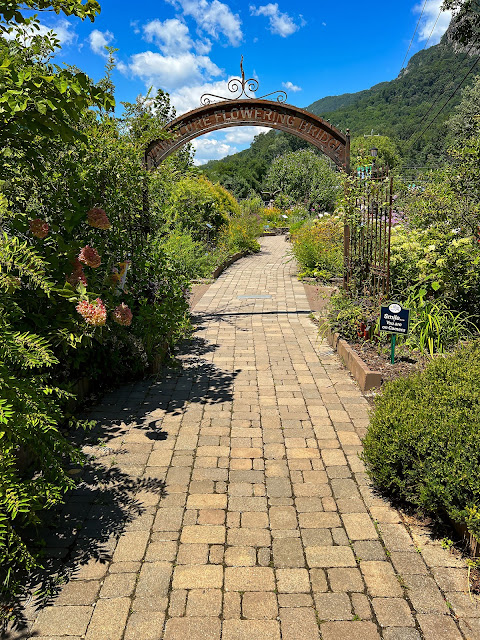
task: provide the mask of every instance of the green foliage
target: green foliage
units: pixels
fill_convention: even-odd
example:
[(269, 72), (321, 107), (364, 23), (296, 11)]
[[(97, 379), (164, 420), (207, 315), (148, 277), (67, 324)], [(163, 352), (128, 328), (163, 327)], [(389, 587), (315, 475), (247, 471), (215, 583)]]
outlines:
[(353, 139), (351, 145), (351, 149), (352, 167), (354, 164), (354, 160), (357, 156), (366, 157), (371, 157), (370, 150), (374, 147), (378, 149), (378, 154), (375, 161), (378, 166), (387, 166), (392, 168), (398, 165), (400, 161), (400, 152), (397, 143), (387, 136), (381, 135), (375, 135), (373, 136), (360, 136)]
[(462, 92), (461, 102), (457, 106), (447, 123), (449, 132), (449, 136), (452, 146), (465, 141), (475, 136), (478, 128), (480, 113), (480, 76), (476, 76), (472, 84), (466, 87)]
[(234, 215), (230, 217), (228, 224), (223, 228), (218, 242), (219, 250), (224, 252), (228, 255), (240, 252), (252, 253), (260, 251), (260, 246), (257, 239), (263, 230), (262, 220), (258, 213), (252, 212), (251, 207), (243, 207)]
[(369, 474), (380, 489), (394, 498), (404, 500), (423, 512), (439, 517), (447, 515), (456, 522), (464, 523), (475, 538), (480, 540), (480, 483), (478, 473), (480, 461), (480, 345), (476, 342), (460, 348), (451, 356), (434, 358), (423, 372), (388, 383), (375, 401), (375, 407), (364, 443), (364, 456)]
[(309, 149), (301, 149), (297, 151), (287, 153), (274, 160), (266, 176), (263, 189), (273, 194), (279, 193), (290, 206), (297, 204), (304, 204), (307, 209), (319, 211), (333, 211), (340, 186), (339, 175), (332, 169), (328, 160)]
[(29, 332), (15, 330), (13, 323), (24, 312), (11, 297), (12, 287), (26, 286), (35, 295), (39, 289), (48, 295), (53, 287), (45, 276), (47, 265), (37, 252), (15, 238), (3, 234), (0, 238), (0, 335), (0, 598), (4, 599), (18, 587), (18, 571), (32, 569), (36, 562), (35, 551), (30, 545), (31, 528), (39, 523), (39, 512), (61, 502), (63, 494), (74, 484), (64, 469), (68, 462), (83, 460), (79, 453), (59, 432), (58, 425), (62, 418), (61, 404), (69, 395), (49, 382), (45, 370), (59, 363), (45, 337)]
[(368, 333), (372, 333), (378, 323), (379, 311), (378, 301), (367, 297), (352, 297), (346, 290), (342, 289), (337, 293), (333, 294), (330, 298), (327, 309), (326, 324), (333, 331), (337, 333), (343, 338), (352, 342), (357, 342), (365, 336), (360, 334), (360, 327), (363, 323)]
[(5, 0), (0, 8), (0, 16), (2, 20), (8, 23), (15, 22), (17, 25), (24, 24), (29, 20), (23, 14), (24, 10), (31, 11), (40, 11), (51, 10), (58, 14), (63, 13), (68, 16), (75, 16), (83, 19), (88, 18), (93, 22), (95, 18), (100, 12), (100, 4), (95, 0), (88, 0), (84, 3), (80, 0), (25, 0), (22, 2), (18, 2), (11, 0)]
[(323, 279), (341, 276), (343, 267), (343, 251), (342, 247), (343, 235), (343, 225), (339, 219), (332, 216), (325, 216), (319, 220), (308, 221), (291, 235), (293, 254), (299, 263), (303, 274)]
[[(464, 312), (449, 309), (446, 302), (442, 300), (437, 301), (426, 298), (427, 289), (421, 289), (418, 293), (409, 297), (406, 302), (406, 307), (410, 309), (411, 314), (410, 323), (410, 332), (406, 339), (406, 343), (410, 348), (419, 350), (423, 353), (427, 351), (432, 356), (436, 353), (443, 353), (455, 347), (462, 339), (469, 338), (478, 333), (478, 329)], [(433, 283), (435, 287), (439, 283)]]
[[(480, 318), (480, 275), (478, 267), (480, 263), (480, 246), (475, 237), (461, 237), (453, 231), (435, 226), (428, 229), (419, 229), (397, 225), (392, 231), (391, 256), (391, 296), (404, 300), (412, 293), (418, 291), (419, 287), (425, 287), (430, 295), (437, 299), (441, 298), (453, 308)], [(434, 291), (430, 286), (433, 282), (439, 284)]]
[(194, 240), (190, 233), (175, 230), (170, 234), (163, 237), (161, 241), (161, 247), (166, 256), (188, 280), (210, 276), (214, 270), (217, 260), (217, 256), (210, 246), (204, 242)]
[(254, 193), (267, 196), (269, 194), (262, 194), (263, 182), (272, 162), (275, 158), (288, 152), (308, 147), (308, 143), (287, 133), (273, 130), (267, 133), (262, 133), (255, 137), (250, 148), (218, 161), (211, 161), (202, 167), (202, 171), (212, 182), (219, 182), (233, 194), (238, 199), (248, 198)]
[[(3, 158), (10, 158), (14, 149), (20, 149), (32, 163), (45, 147), (45, 137), (60, 136), (62, 140), (67, 141), (83, 136), (77, 126), (85, 109), (94, 106), (108, 110), (114, 107), (113, 96), (95, 84), (82, 72), (59, 67), (50, 62), (50, 56), (59, 45), (52, 31), (43, 36), (38, 33), (39, 25), (37, 18), (24, 18), (18, 11), (19, 3), (11, 3), (2, 11), (5, 22), (0, 22), (1, 31), (11, 38), (0, 37), (0, 146)], [(88, 2), (85, 6), (74, 0), (70, 2), (58, 2), (52, 7), (55, 11), (92, 19), (99, 10), (97, 2)], [(27, 3), (45, 9), (52, 4), (47, 2)]]
[(211, 183), (204, 177), (197, 177), (193, 175), (183, 178), (173, 185), (166, 207), (166, 216), (167, 228), (178, 228), (189, 231), (196, 240), (206, 240), (217, 235), (221, 227), (227, 224), (229, 217), (239, 212), (238, 202), (222, 187)]

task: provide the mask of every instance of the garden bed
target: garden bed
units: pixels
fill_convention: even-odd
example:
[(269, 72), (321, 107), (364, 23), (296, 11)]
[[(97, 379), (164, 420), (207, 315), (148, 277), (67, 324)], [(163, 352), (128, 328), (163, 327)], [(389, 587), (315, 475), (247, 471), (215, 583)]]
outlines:
[(403, 377), (421, 370), (425, 367), (428, 357), (417, 352), (402, 353), (400, 349), (397, 350), (395, 357), (395, 363), (391, 364), (389, 350), (384, 352), (379, 352), (378, 347), (370, 342), (366, 341), (362, 343), (348, 343), (351, 348), (356, 352), (369, 369), (381, 373), (382, 379), (382, 383), (388, 381)]

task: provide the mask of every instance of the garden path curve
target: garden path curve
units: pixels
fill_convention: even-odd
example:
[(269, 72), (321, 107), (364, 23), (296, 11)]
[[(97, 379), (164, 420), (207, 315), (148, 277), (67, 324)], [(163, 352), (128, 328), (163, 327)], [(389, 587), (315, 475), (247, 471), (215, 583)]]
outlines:
[(358, 454), (368, 422), (368, 403), (330, 348), (320, 340), (284, 237), (262, 238), (262, 252), (235, 263), (209, 288), (194, 309), (197, 333), (180, 358), (181, 366), (167, 370), (159, 377), (123, 387), (108, 396), (89, 414), (100, 422), (86, 451), (92, 456), (91, 467), (84, 472), (82, 484), (69, 499), (47, 541), (53, 571), (56, 563), (72, 570), (71, 579), (39, 614), (31, 603), (25, 610), (27, 629), (8, 638), (115, 640), (390, 640), (454, 640), (480, 638), (480, 609), (468, 596), (465, 565), (418, 526), (406, 526), (401, 517), (371, 490)]

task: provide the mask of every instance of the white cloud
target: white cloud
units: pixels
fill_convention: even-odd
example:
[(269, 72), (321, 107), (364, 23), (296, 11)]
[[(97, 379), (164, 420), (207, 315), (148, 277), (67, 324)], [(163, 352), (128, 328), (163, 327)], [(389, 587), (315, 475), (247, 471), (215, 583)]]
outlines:
[[(441, 6), (444, 0), (427, 0), (422, 18), (419, 27), (419, 42), (427, 41), (430, 46), (438, 43), (449, 26), (452, 15), (451, 11), (444, 11), (440, 13)], [(414, 12), (420, 13), (422, 9), (423, 4), (414, 6)]]
[(157, 19), (150, 22), (143, 26), (144, 37), (147, 42), (154, 42), (165, 55), (177, 55), (188, 51), (192, 48), (193, 44), (189, 34), (189, 30), (186, 24), (175, 18), (176, 19), (168, 19), (163, 22)]
[(225, 35), (231, 45), (238, 46), (243, 39), (243, 35), (241, 27), (241, 21), (238, 14), (234, 14), (228, 6), (218, 0), (213, 0), (211, 3), (206, 0), (166, 0), (171, 4), (182, 9), (184, 15), (192, 17), (196, 22), (199, 29), (207, 33), (214, 38), (218, 39), (219, 34)]
[(297, 25), (293, 19), (286, 13), (282, 13), (279, 9), (278, 3), (270, 3), (257, 8), (253, 5), (250, 6), (250, 12), (252, 16), (264, 16), (269, 18), (269, 26), (271, 33), (286, 37), (292, 34), (305, 24), (305, 20), (301, 19), (301, 25)]
[(131, 26), (135, 34), (139, 34), (140, 33), (139, 22), (138, 20), (134, 20), (130, 22), (130, 28)]
[[(203, 94), (208, 93), (226, 97), (226, 80), (220, 80), (215, 82), (208, 82), (198, 83), (188, 86), (180, 86), (174, 91), (170, 95), (171, 100), (177, 111), (178, 115), (180, 115), (201, 106), (200, 99)], [(216, 100), (212, 99), (212, 102)]]
[(8, 33), (3, 34), (3, 37), (9, 40), (18, 39), (26, 46), (28, 46), (33, 36), (38, 35), (44, 36), (53, 31), (54, 36), (59, 40), (61, 45), (64, 46), (74, 43), (77, 39), (77, 35), (72, 26), (65, 18), (60, 18), (51, 26), (47, 26), (39, 22), (39, 30), (31, 26), (23, 27), (16, 26)]
[(237, 152), (238, 150), (236, 147), (232, 146), (221, 140), (206, 136), (193, 139), (192, 144), (195, 150), (195, 164), (198, 165), (204, 164), (210, 160), (215, 159), (219, 159)]
[(143, 26), (144, 39), (149, 42), (154, 42), (165, 55), (177, 56), (194, 48), (199, 55), (205, 55), (210, 52), (212, 44), (208, 39), (199, 40), (194, 42), (190, 36), (188, 26), (183, 22), (176, 18), (172, 19), (168, 19), (163, 22), (157, 19), (155, 19)]
[(283, 82), (282, 85), (287, 91), (296, 92), (298, 92), (302, 90), (302, 88), (296, 85), (289, 81), (285, 82)]
[(94, 29), (90, 34), (88, 38), (91, 50), (95, 53), (102, 56), (107, 57), (107, 53), (104, 48), (109, 45), (114, 39), (114, 34), (108, 30), (104, 32)]
[(221, 75), (222, 70), (206, 56), (197, 56), (189, 52), (176, 56), (170, 56), (150, 51), (132, 55), (128, 64), (119, 64), (118, 69), (126, 75), (132, 75), (145, 81), (147, 86), (155, 85), (167, 90), (186, 90), (193, 85), (201, 83), (203, 79)]

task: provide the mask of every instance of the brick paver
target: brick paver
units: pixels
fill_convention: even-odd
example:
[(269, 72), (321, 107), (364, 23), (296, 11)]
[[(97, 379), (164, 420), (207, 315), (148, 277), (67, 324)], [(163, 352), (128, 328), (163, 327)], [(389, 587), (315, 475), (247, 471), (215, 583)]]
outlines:
[[(100, 422), (86, 451), (92, 458), (91, 468), (85, 471), (82, 485), (71, 495), (47, 544), (53, 558), (63, 558), (74, 571), (67, 584), (40, 614), (30, 605), (25, 614), (28, 631), (14, 637), (72, 637), (108, 640), (274, 640), (432, 640), (480, 637), (480, 606), (468, 594), (465, 564), (418, 527), (405, 527), (399, 514), (371, 490), (358, 455), (368, 422), (368, 404), (329, 346), (322, 342), (309, 316), (308, 302), (283, 236), (262, 239), (262, 252), (234, 264), (206, 292), (194, 309), (197, 328), (195, 339), (180, 358), (182, 366), (167, 370), (157, 378), (123, 387), (108, 396), (90, 414)], [(238, 298), (262, 294), (271, 298)]]

